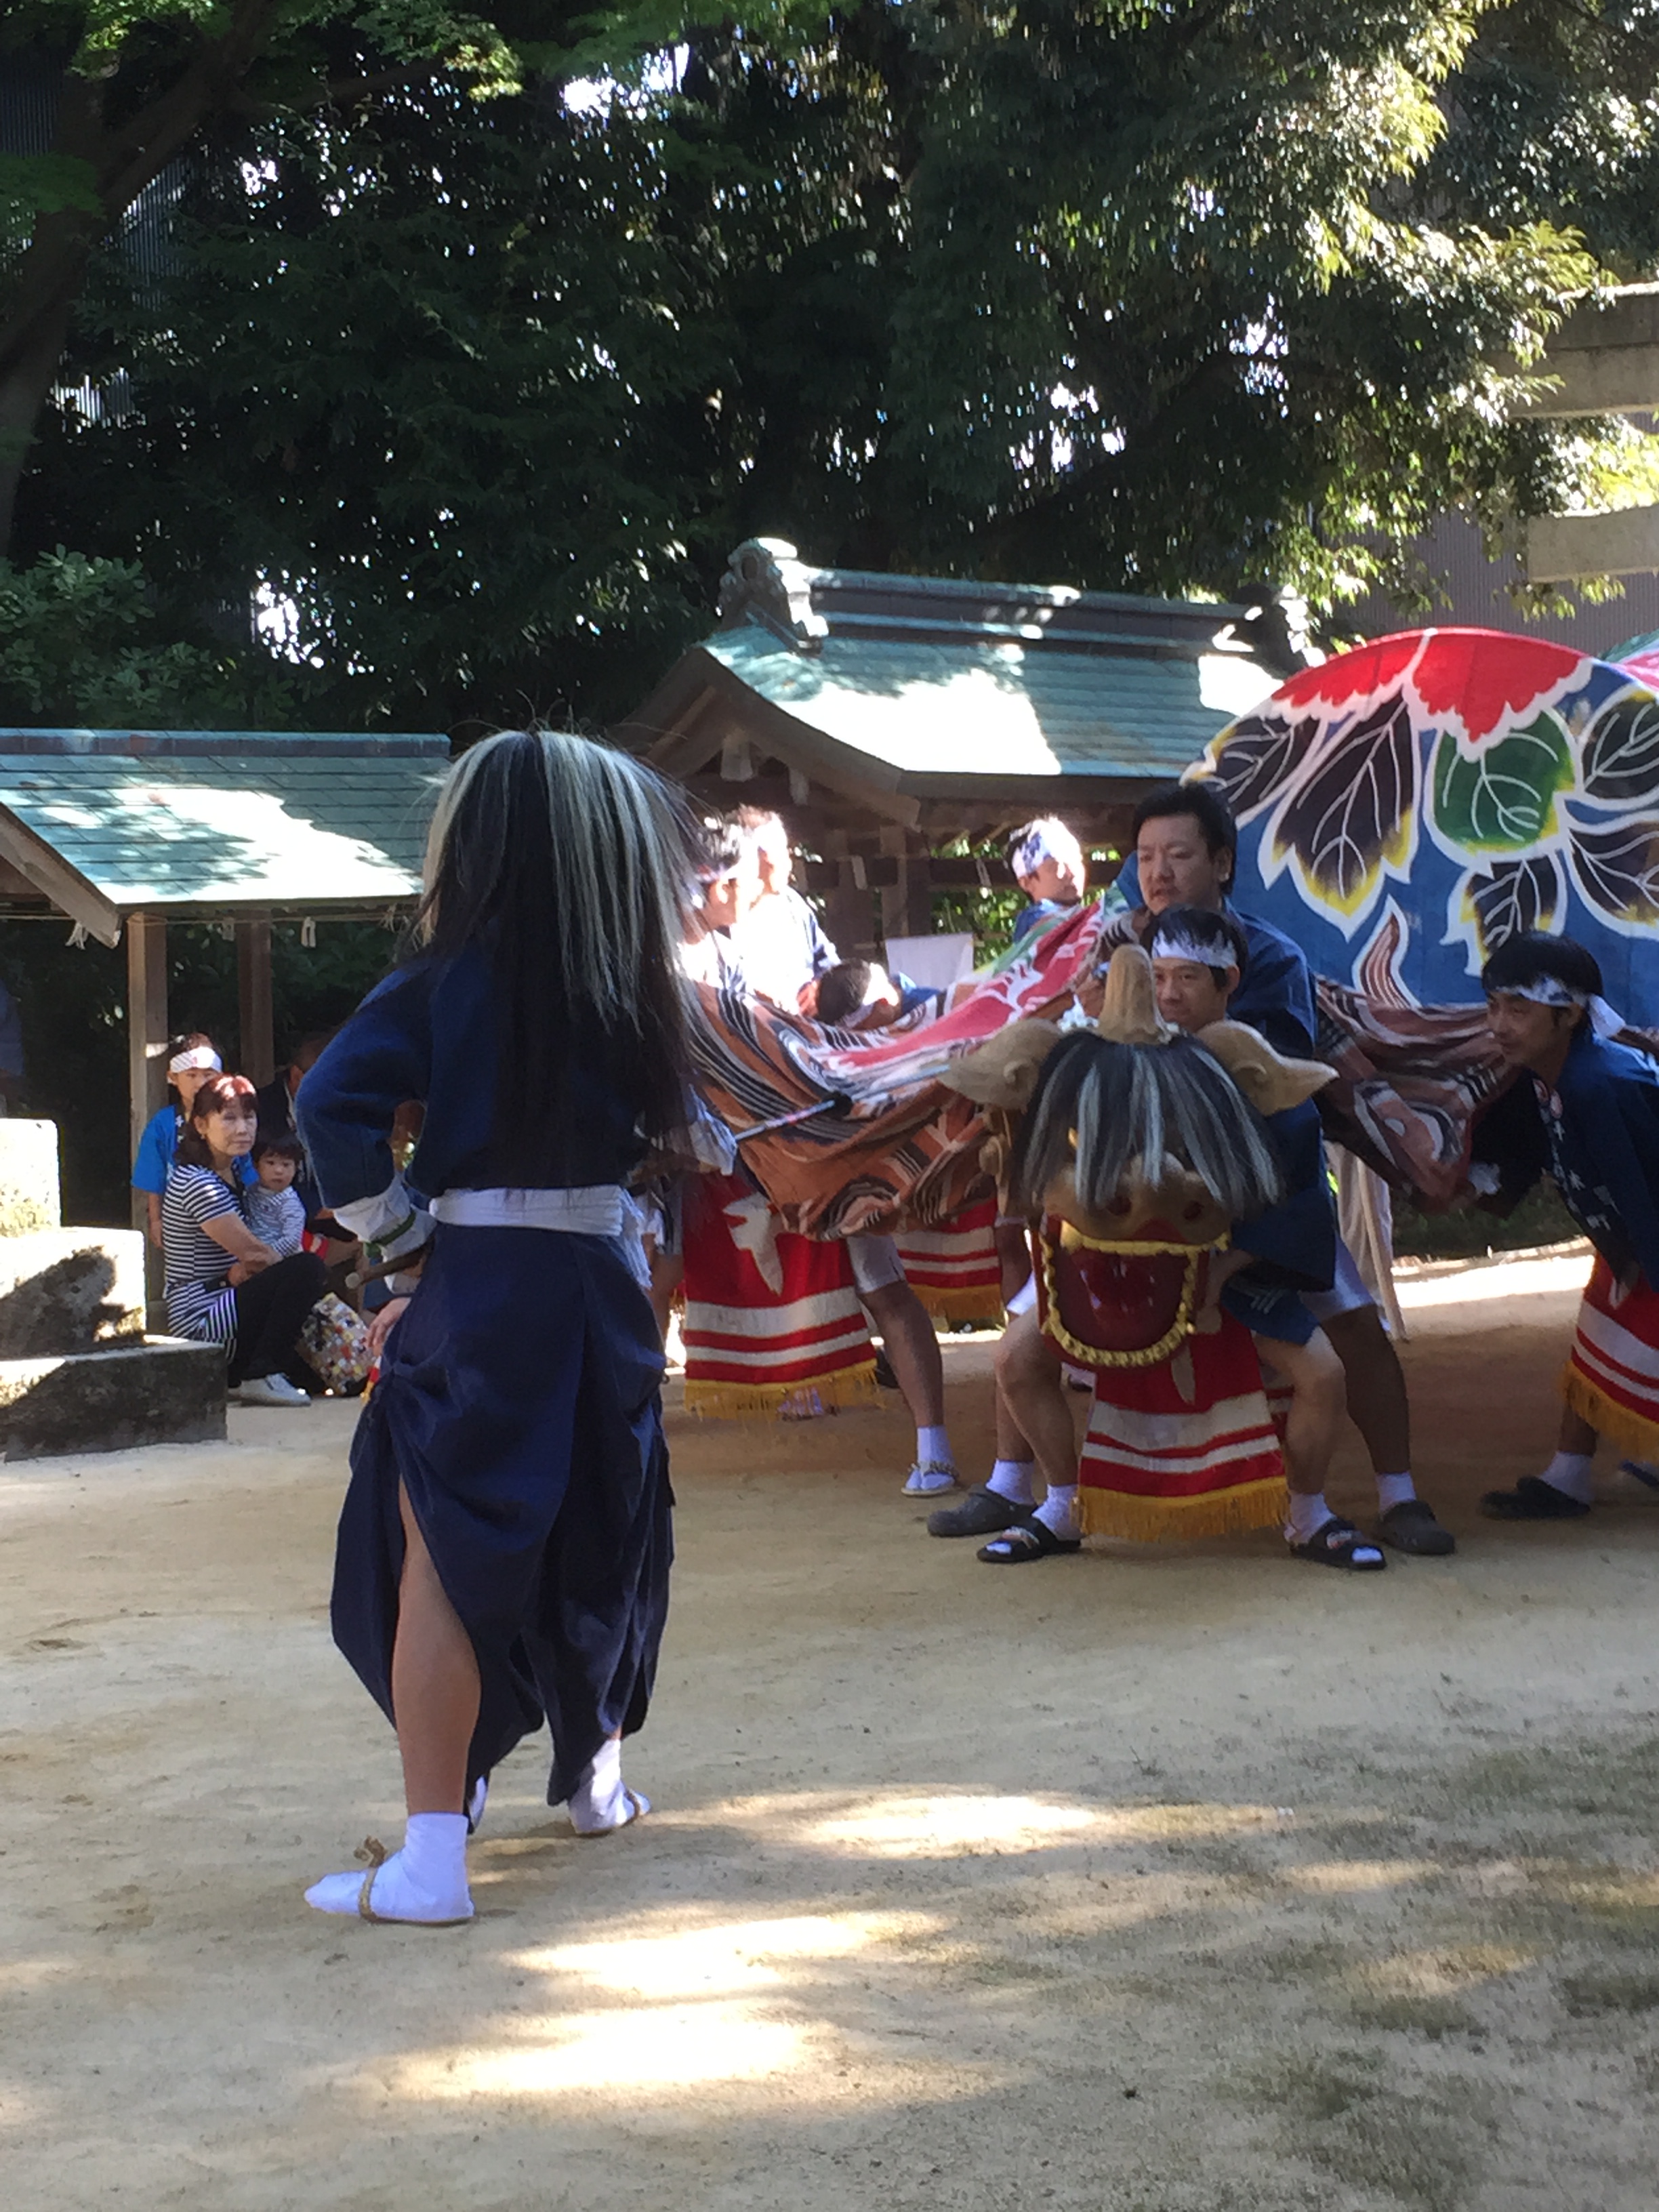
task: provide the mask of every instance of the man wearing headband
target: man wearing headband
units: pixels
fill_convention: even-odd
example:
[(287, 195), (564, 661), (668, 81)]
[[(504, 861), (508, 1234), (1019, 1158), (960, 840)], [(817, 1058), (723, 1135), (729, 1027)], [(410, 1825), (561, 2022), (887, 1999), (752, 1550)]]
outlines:
[[(162, 1246), (161, 1206), (169, 1176), (175, 1163), (178, 1140), (198, 1090), (223, 1070), (222, 1059), (205, 1032), (190, 1032), (173, 1040), (166, 1066), (169, 1087), (175, 1097), (158, 1109), (144, 1127), (137, 1148), (131, 1177), (132, 1187), (145, 1195), (148, 1235), (158, 1251)], [(256, 1180), (250, 1160), (244, 1158), (238, 1168), (244, 1182)]]
[[(1338, 1242), (1316, 1106), (1310, 1100), (1267, 1120), (1283, 1169), (1285, 1196), (1252, 1221), (1234, 1225), (1231, 1249), (1214, 1265), (1222, 1306), (1250, 1329), (1261, 1358), (1290, 1382), (1293, 1395), (1286, 1425), (1285, 1454), (1291, 1492), (1285, 1537), (1295, 1556), (1351, 1571), (1376, 1571), (1386, 1565), (1382, 1551), (1328, 1504), (1323, 1491), (1344, 1406), (1344, 1378), (1340, 1364), (1306, 1296), (1331, 1284)], [(1159, 1013), (1173, 1026), (1194, 1034), (1229, 1016), (1249, 966), (1245, 933), (1232, 915), (1196, 906), (1170, 906), (1151, 921), (1146, 933)]]
[(1040, 933), (1054, 921), (1074, 914), (1085, 896), (1087, 864), (1076, 836), (1055, 817), (1040, 817), (1012, 832), (1007, 849), (1008, 863), (1018, 885), (1030, 903), (1015, 917), (1012, 934), (1016, 944), (1030, 932)]
[[(1560, 1387), (1565, 1404), (1556, 1455), (1541, 1476), (1524, 1476), (1512, 1491), (1486, 1493), (1480, 1504), (1488, 1516), (1507, 1520), (1583, 1517), (1592, 1504), (1591, 1467), (1599, 1437), (1605, 1435), (1638, 1462), (1659, 1458), (1659, 1066), (1650, 1054), (1612, 1041), (1621, 1025), (1602, 995), (1602, 975), (1592, 954), (1571, 939), (1525, 932), (1500, 945), (1481, 971), (1492, 1032), (1507, 1065), (1528, 1076), (1538, 1110), (1537, 1146), (1522, 1169), (1522, 1188), (1546, 1167), (1596, 1255)], [(1516, 1194), (1516, 1181), (1504, 1176), (1505, 1195)]]
[[(1197, 781), (1169, 786), (1142, 800), (1133, 819), (1135, 850), (1120, 880), (1133, 911), (1108, 922), (1103, 934), (1103, 958), (1114, 940), (1143, 939), (1150, 921), (1176, 906), (1226, 914), (1243, 932), (1248, 954), (1242, 982), (1229, 1003), (1229, 1018), (1257, 1029), (1281, 1054), (1314, 1058), (1316, 1022), (1312, 981), (1305, 957), (1290, 937), (1231, 904), (1237, 831), (1225, 799), (1207, 783)], [(1328, 1290), (1310, 1295), (1307, 1303), (1343, 1362), (1348, 1411), (1365, 1444), (1377, 1486), (1380, 1532), (1393, 1547), (1418, 1555), (1443, 1556), (1455, 1550), (1455, 1540), (1417, 1494), (1412, 1473), (1409, 1405), (1401, 1364), (1354, 1259), (1338, 1235), (1334, 1279)]]

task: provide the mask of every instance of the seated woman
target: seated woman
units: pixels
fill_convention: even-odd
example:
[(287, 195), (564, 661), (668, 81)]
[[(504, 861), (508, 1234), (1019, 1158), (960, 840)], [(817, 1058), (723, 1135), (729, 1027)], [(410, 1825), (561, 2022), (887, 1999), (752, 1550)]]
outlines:
[(191, 1102), (161, 1207), (168, 1327), (174, 1335), (225, 1346), (232, 1394), (241, 1404), (306, 1407), (311, 1400), (287, 1375), (306, 1316), (326, 1288), (325, 1266), (319, 1256), (302, 1251), (281, 1258), (253, 1233), (244, 1214), (241, 1176), (258, 1129), (253, 1086), (246, 1078), (220, 1074), (200, 1086)]

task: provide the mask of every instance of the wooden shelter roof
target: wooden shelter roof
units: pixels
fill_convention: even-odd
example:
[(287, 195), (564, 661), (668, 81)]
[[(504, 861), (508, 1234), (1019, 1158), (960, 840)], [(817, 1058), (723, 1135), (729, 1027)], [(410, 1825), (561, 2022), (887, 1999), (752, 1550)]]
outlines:
[(615, 735), (672, 774), (700, 781), (717, 766), (724, 784), (747, 782), (775, 761), (787, 773), (799, 807), (813, 785), (830, 800), (926, 834), (947, 836), (1036, 810), (1118, 805), (1181, 774), (1226, 722), (1267, 695), (1279, 679), (1247, 635), (1257, 611), (1241, 606), (811, 568), (779, 540), (753, 540), (736, 550), (722, 586), (716, 632), (683, 656)]
[(443, 736), (106, 731), (0, 729), (0, 907), (17, 910), (45, 901), (112, 945), (133, 912), (167, 918), (380, 912), (418, 896), (426, 827), (450, 754)]

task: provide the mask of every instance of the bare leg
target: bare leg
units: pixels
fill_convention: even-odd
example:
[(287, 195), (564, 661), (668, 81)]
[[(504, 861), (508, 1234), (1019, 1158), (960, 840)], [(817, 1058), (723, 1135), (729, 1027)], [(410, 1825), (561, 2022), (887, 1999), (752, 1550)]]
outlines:
[(1028, 1232), (1023, 1221), (997, 1222), (993, 1234), (1000, 1272), (1000, 1291), (1005, 1302), (1017, 1295), (1031, 1272), (1031, 1261)]
[[(1042, 1333), (1035, 1311), (1013, 1318), (1006, 1331), (996, 1356), (999, 1456), (1034, 1457), (1047, 1485), (1066, 1488), (1078, 1482), (1078, 1451), (1071, 1408), (1065, 1396), (1060, 1359)], [(1004, 1418), (1009, 1423), (1008, 1441), (1018, 1436), (1021, 1449), (1005, 1452)]]
[(942, 1357), (933, 1324), (908, 1282), (899, 1280), (860, 1294), (862, 1303), (877, 1325), (902, 1393), (918, 1430), (944, 1425), (945, 1417)]
[(1572, 1408), (1563, 1407), (1558, 1440), (1558, 1450), (1562, 1453), (1577, 1455), (1594, 1455), (1599, 1443), (1599, 1433)]
[(1406, 1474), (1412, 1466), (1408, 1397), (1399, 1358), (1375, 1305), (1366, 1305), (1328, 1319), (1322, 1325), (1345, 1372), (1346, 1410), (1364, 1439), (1375, 1474)]
[(406, 1550), (399, 1589), (399, 1610), (392, 1662), (392, 1690), (409, 1813), (460, 1813), (464, 1808), (467, 1758), (479, 1710), (480, 1684), (477, 1659), (470, 1638), (446, 1595), (401, 1484), (399, 1501)]
[(675, 1297), (684, 1280), (684, 1256), (677, 1254), (660, 1252), (653, 1246), (650, 1253), (651, 1303), (660, 1335), (665, 1343)]
[(1277, 1369), (1289, 1381), (1293, 1395), (1286, 1421), (1285, 1454), (1288, 1486), (1293, 1493), (1311, 1497), (1323, 1492), (1346, 1401), (1343, 1366), (1322, 1331), (1316, 1328), (1306, 1345), (1297, 1345), (1274, 1338), (1255, 1337), (1260, 1359)]
[(1032, 1447), (1014, 1417), (999, 1377), (994, 1397), (994, 1425), (996, 1455), (999, 1461), (1029, 1462), (1033, 1458)]

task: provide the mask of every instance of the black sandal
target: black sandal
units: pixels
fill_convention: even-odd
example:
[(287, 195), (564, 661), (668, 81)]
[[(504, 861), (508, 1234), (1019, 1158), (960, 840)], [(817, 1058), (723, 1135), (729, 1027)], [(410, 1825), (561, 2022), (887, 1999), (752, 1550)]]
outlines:
[(1081, 1538), (1060, 1538), (1036, 1516), (1009, 1528), (978, 1551), (977, 1559), (988, 1564), (1021, 1564), (1045, 1557), (1081, 1552)]
[(1035, 1509), (1002, 1497), (982, 1485), (971, 1489), (965, 1499), (955, 1504), (937, 1509), (927, 1516), (927, 1532), (937, 1537), (987, 1536), (1028, 1522)]
[(1304, 1542), (1289, 1541), (1289, 1549), (1293, 1556), (1352, 1572), (1382, 1571), (1387, 1563), (1382, 1549), (1347, 1520), (1334, 1515), (1324, 1522), (1313, 1537)]
[(1480, 1510), (1486, 1517), (1507, 1521), (1572, 1519), (1585, 1517), (1591, 1510), (1590, 1505), (1564, 1492), (1539, 1476), (1522, 1476), (1512, 1490), (1484, 1493), (1480, 1501)]

